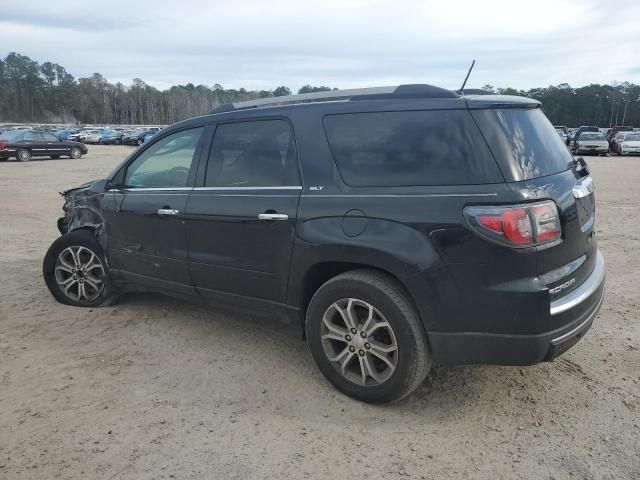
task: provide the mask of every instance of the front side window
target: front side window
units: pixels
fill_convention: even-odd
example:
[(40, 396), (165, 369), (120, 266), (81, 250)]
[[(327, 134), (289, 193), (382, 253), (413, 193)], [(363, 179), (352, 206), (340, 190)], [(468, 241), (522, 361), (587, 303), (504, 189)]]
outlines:
[(162, 187), (186, 187), (194, 155), (202, 132), (202, 128), (196, 128), (172, 134), (160, 140), (152, 145), (143, 152), (128, 166), (125, 179), (125, 187), (143, 187), (147, 188)]
[(217, 125), (209, 157), (205, 179), (205, 187), (270, 187), (299, 186), (298, 165), (293, 135), (289, 123), (283, 120), (260, 120), (262, 121), (245, 122)]

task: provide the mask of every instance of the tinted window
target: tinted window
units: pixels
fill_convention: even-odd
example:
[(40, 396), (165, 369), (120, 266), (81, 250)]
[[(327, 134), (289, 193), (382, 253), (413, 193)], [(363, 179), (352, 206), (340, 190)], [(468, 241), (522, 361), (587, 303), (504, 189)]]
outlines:
[(496, 159), (508, 181), (520, 181), (554, 174), (569, 169), (573, 159), (566, 146), (540, 108), (534, 109), (495, 109), (473, 110), (472, 114), (476, 120)]
[(175, 133), (159, 140), (144, 151), (128, 166), (125, 183), (127, 187), (186, 187), (193, 158), (203, 128), (196, 128)]
[(502, 181), (502, 177), (476, 125), (467, 111), (448, 110), (436, 111), (385, 112), (332, 115), (325, 117), (324, 125), (328, 140), (339, 170), (346, 184), (354, 186), (385, 186), (442, 185), (493, 183)]
[(247, 122), (217, 125), (206, 171), (205, 186), (214, 187), (261, 187), (296, 186), (300, 185), (294, 139), (289, 123), (283, 120), (267, 120), (263, 121)]

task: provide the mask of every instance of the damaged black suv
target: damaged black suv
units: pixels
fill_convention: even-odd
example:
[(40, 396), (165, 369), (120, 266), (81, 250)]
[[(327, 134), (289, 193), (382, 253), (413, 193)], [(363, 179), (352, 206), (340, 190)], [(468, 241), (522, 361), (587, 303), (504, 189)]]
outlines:
[(497, 95), (465, 95), (426, 85), (329, 92), (265, 99), (222, 106), (209, 114), (165, 128), (105, 178), (65, 192), (65, 214), (58, 224), (62, 236), (53, 242), (44, 260), (44, 278), (54, 298), (69, 305), (96, 306), (110, 303), (123, 291), (154, 291), (281, 318), (302, 330), (320, 371), (342, 392), (366, 402), (390, 402), (406, 396), (423, 381), (433, 361), (451, 364), (482, 363), (523, 365), (552, 360), (578, 341), (588, 330), (603, 301), (605, 266), (596, 244), (593, 183), (583, 159), (574, 160), (535, 100)]

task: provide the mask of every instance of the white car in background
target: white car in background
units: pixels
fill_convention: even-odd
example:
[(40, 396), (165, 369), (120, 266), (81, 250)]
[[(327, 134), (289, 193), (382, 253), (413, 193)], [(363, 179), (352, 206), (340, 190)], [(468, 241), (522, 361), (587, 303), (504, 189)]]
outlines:
[(617, 135), (617, 149), (616, 153), (619, 155), (634, 154), (640, 154), (640, 132), (625, 132), (621, 134), (617, 134), (621, 136), (619, 138)]

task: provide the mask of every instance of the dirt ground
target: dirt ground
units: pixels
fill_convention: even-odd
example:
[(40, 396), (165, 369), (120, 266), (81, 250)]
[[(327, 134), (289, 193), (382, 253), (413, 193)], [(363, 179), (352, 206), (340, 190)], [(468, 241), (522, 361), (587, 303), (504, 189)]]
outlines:
[(640, 173), (640, 158), (596, 157), (588, 159), (596, 183), (599, 243), (608, 264), (607, 299), (590, 332), (579, 344), (555, 362), (526, 368), (475, 366), (448, 368), (436, 366), (423, 386), (403, 402), (389, 406), (371, 406), (353, 401), (334, 390), (320, 375), (298, 333), (279, 323), (242, 317), (154, 295), (130, 295), (113, 307), (86, 309), (63, 306), (51, 298), (41, 277), (41, 261), (48, 246), (57, 236), (56, 221), (62, 210), (58, 191), (105, 175), (130, 151), (129, 147), (92, 147), (84, 159), (0, 163), (0, 479), (96, 478), (101, 479), (209, 478), (213, 479), (356, 478), (378, 479), (513, 478), (550, 479), (640, 479)]

